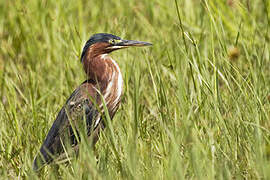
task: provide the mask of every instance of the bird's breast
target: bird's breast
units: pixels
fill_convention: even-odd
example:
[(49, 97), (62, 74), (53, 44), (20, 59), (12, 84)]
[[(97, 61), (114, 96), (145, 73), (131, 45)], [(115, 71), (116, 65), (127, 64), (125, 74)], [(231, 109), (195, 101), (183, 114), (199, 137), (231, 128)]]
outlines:
[[(123, 80), (122, 75), (120, 69), (118, 65), (109, 55), (105, 54), (101, 54), (101, 55), (93, 57), (94, 58), (88, 57), (90, 58), (84, 60), (84, 68), (89, 78), (96, 82), (94, 89), (96, 90), (97, 94), (101, 94), (103, 97), (105, 101), (107, 107), (111, 115), (112, 116), (118, 108), (122, 93), (123, 87)], [(98, 102), (98, 103), (100, 107), (103, 106), (101, 101)]]
[(114, 60), (110, 58), (110, 59), (107, 60), (111, 70), (111, 74), (110, 79), (107, 85), (103, 95), (107, 105), (110, 110), (115, 111), (117, 108), (119, 104), (121, 98), (123, 87), (123, 80), (122, 75), (120, 69), (118, 65)]

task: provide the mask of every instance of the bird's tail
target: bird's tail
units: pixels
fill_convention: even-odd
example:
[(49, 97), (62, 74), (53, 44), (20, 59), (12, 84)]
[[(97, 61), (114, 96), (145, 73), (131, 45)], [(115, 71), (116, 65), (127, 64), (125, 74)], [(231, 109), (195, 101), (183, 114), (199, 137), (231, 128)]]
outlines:
[(42, 147), (36, 156), (34, 160), (33, 165), (32, 167), (35, 172), (39, 171), (39, 170), (47, 164), (50, 163), (53, 159), (51, 153), (50, 153), (43, 148), (43, 145)]
[(34, 160), (32, 167), (35, 172), (39, 171), (45, 164), (43, 160), (42, 159), (40, 154), (37, 154), (37, 155)]
[(42, 155), (40, 151), (36, 156), (33, 163), (32, 167), (35, 172), (37, 172), (49, 162), (49, 161), (45, 159), (43, 155)]

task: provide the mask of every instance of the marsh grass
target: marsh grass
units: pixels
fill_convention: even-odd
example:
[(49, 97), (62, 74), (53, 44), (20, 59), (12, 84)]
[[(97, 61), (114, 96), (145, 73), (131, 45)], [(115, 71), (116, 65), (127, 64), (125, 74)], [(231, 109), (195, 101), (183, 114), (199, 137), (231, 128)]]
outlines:
[[(270, 73), (269, 34), (270, 3), (266, 0), (243, 1), (237, 0), (231, 1), (161, 0), (157, 1), (143, 0), (134, 1), (126, 0), (102, 1), (54, 1), (48, 0), (38, 1), (0, 1), (0, 155), (0, 179), (150, 179), (270, 179), (270, 118)], [(125, 38), (152, 42), (155, 46), (148, 48), (133, 48), (113, 53), (112, 57), (119, 63), (124, 79), (124, 92), (121, 106), (112, 122), (107, 119), (108, 127), (103, 133), (94, 150), (83, 137), (78, 158), (72, 159), (69, 163), (47, 166), (37, 175), (32, 170), (32, 161), (60, 109), (74, 89), (86, 79), (79, 60), (82, 47), (89, 36), (98, 32), (108, 32)]]

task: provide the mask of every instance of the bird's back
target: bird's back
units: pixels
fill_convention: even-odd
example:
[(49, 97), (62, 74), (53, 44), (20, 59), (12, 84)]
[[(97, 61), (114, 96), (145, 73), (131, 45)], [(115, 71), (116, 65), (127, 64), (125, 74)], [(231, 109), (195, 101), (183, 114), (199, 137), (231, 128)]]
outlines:
[[(80, 85), (71, 95), (64, 106), (59, 112), (57, 117), (48, 133), (46, 138), (40, 149), (40, 151), (34, 160), (33, 169), (36, 170), (40, 169), (43, 165), (52, 162), (54, 158), (60, 157), (64, 152), (64, 148), (69, 146), (76, 147), (80, 138), (79, 132), (85, 130), (87, 135), (94, 134), (93, 143), (97, 142), (98, 131), (105, 126), (102, 121), (99, 120), (102, 118), (102, 110), (99, 108), (101, 103), (100, 99), (100, 95), (97, 91), (96, 83), (91, 80), (87, 80)], [(95, 127), (92, 125), (95, 125), (97, 121), (101, 121)]]

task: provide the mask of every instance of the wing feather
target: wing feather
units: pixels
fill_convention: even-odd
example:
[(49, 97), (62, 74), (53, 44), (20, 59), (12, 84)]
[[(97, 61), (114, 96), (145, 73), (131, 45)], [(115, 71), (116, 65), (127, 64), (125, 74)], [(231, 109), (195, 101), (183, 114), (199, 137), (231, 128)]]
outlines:
[(93, 123), (100, 117), (97, 110), (91, 101), (89, 97), (89, 96), (93, 97), (91, 99), (95, 99), (96, 93), (94, 86), (86, 80), (82, 85), (73, 92), (63, 108), (60, 111), (57, 116), (57, 117), (48, 133), (47, 137), (41, 147), (39, 152), (34, 161), (33, 168), (36, 172), (38, 170), (46, 164), (52, 162), (54, 158), (59, 156), (64, 153), (63, 145), (76, 146), (80, 138), (76, 136), (75, 131), (78, 135), (78, 124), (85, 124), (81, 122), (85, 119), (86, 130), (87, 135), (90, 135), (91, 133)]

